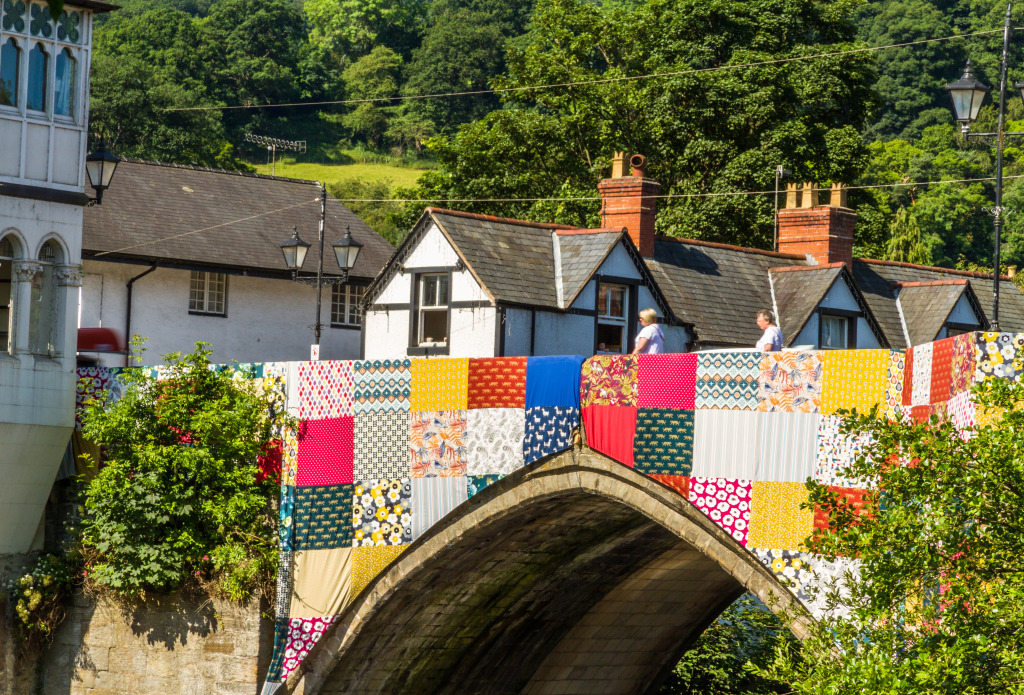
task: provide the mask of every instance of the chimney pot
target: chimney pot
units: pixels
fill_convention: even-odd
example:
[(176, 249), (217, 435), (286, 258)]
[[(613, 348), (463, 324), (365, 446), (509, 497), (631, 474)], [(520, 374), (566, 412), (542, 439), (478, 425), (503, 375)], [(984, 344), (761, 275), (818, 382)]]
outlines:
[(630, 164), (632, 171), (632, 175), (635, 177), (644, 177), (646, 160), (644, 156), (640, 154), (634, 154), (630, 159)]
[(847, 193), (846, 186), (841, 183), (834, 183), (831, 185), (829, 206), (847, 208)]
[(801, 208), (812, 208), (818, 205), (816, 185), (814, 182), (804, 182), (802, 190)]
[(800, 188), (803, 200), (798, 208), (795, 203), (797, 185), (787, 185), (787, 207), (779, 211), (778, 222), (778, 251), (812, 257), (817, 264), (843, 263), (852, 264), (853, 254), (853, 238), (857, 215), (845, 206), (843, 196), (845, 192), (842, 184), (834, 184), (831, 189), (830, 205), (816, 206), (813, 183), (806, 183)]
[(645, 159), (642, 155), (634, 155), (628, 159), (632, 169), (632, 176), (626, 176), (617, 167), (621, 164), (624, 170), (626, 158), (619, 153), (615, 153), (611, 178), (601, 181), (597, 186), (602, 199), (602, 228), (626, 228), (632, 241), (644, 258), (652, 258), (654, 253), (655, 224), (657, 197), (660, 191), (660, 184), (644, 177)]
[(612, 161), (612, 169), (611, 178), (622, 178), (626, 176), (625, 169), (626, 157), (625, 152), (615, 152)]
[(789, 209), (798, 207), (797, 197), (798, 195), (798, 184), (794, 183), (786, 183), (786, 193), (785, 208)]

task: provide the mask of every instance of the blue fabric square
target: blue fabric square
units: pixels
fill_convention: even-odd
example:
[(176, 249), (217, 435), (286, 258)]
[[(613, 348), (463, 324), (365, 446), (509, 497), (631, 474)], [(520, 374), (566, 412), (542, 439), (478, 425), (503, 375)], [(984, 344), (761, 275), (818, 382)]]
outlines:
[(293, 518), (294, 550), (341, 548), (350, 546), (353, 537), (352, 514), (352, 500), (354, 485), (350, 484), (341, 485), (302, 487), (295, 488), (295, 504)]
[(578, 355), (562, 356), (528, 357), (527, 362), (525, 407), (528, 409), (546, 406), (569, 407), (579, 410), (580, 405), (580, 387), (581, 371), (584, 358)]
[(572, 447), (572, 433), (579, 425), (579, 410), (574, 407), (549, 406), (549, 407), (528, 408), (526, 412), (526, 424), (524, 444), (524, 463), (528, 464), (544, 457)]

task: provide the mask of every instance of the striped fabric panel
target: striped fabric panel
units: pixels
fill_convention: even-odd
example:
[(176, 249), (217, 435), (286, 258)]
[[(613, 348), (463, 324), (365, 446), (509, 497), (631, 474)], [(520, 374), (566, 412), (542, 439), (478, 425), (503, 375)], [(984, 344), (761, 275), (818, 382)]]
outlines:
[(696, 410), (695, 417), (692, 477), (723, 478), (749, 480), (754, 479), (758, 466), (758, 424), (765, 414), (743, 410)]
[(413, 512), (412, 539), (414, 541), (424, 534), (429, 528), (457, 506), (468, 499), (466, 477), (458, 477), (412, 478), (412, 508)]
[(761, 413), (758, 429), (757, 443), (758, 465), (753, 480), (783, 482), (803, 482), (814, 474), (817, 434), (821, 415), (804, 413)]

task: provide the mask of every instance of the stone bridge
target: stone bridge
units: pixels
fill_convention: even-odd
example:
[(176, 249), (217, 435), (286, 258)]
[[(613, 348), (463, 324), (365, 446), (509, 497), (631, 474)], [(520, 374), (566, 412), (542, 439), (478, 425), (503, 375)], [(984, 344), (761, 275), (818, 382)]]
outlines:
[(524, 693), (540, 695), (560, 693), (615, 694), (651, 692), (712, 620), (746, 590), (776, 610), (796, 616), (791, 628), (801, 637), (810, 619), (790, 592), (757, 559), (676, 492), (594, 451), (573, 449), (523, 469), (486, 488), (433, 527), (374, 580), (332, 626), (285, 686), (288, 693)]

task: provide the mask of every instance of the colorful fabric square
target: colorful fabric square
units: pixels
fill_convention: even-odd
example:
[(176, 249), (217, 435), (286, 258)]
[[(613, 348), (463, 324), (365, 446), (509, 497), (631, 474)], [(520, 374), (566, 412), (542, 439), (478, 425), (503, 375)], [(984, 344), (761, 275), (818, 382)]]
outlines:
[(697, 409), (755, 410), (757, 405), (758, 378), (760, 373), (761, 352), (737, 352), (705, 353), (698, 355), (695, 405)]
[(689, 485), (689, 501), (696, 506), (710, 519), (726, 531), (741, 545), (747, 545), (749, 524), (751, 516), (751, 482), (747, 480), (738, 480), (718, 478), (691, 477)]
[(767, 353), (762, 357), (759, 367), (757, 401), (757, 410), (763, 412), (793, 412), (820, 413), (823, 369), (823, 357), (821, 351), (794, 352), (786, 351)]
[(725, 478), (751, 480), (757, 474), (758, 455), (756, 446), (758, 429), (762, 415), (751, 411), (723, 410), (696, 410), (695, 416), (693, 460), (692, 475), (709, 478)]
[(569, 449), (573, 444), (573, 432), (579, 425), (579, 410), (574, 406), (543, 406), (527, 409), (523, 447), (524, 464), (529, 464), (542, 458)]
[(910, 406), (928, 405), (930, 401), (930, 393), (932, 369), (932, 343), (914, 346), (913, 355), (913, 367), (912, 372), (913, 376), (911, 400)]
[(754, 550), (760, 562), (792, 593), (801, 601), (810, 601), (812, 591), (817, 586), (817, 578), (814, 572), (816, 556), (809, 553), (791, 550), (773, 549)]
[(694, 416), (693, 410), (686, 410), (641, 408), (636, 411), (636, 423), (633, 460), (635, 469), (643, 473), (676, 476), (689, 476), (692, 470), (693, 454)]
[(296, 487), (282, 485), (280, 499), (279, 524), (279, 548), (282, 552), (295, 550), (295, 511)]
[(526, 411), (521, 409), (503, 408), (468, 410), (465, 443), (467, 464), (466, 471), (468, 475), (509, 474), (524, 466), (523, 446), (525, 435)]
[(931, 403), (946, 402), (951, 394), (951, 386), (954, 338), (948, 338), (932, 343), (932, 368), (929, 397)]
[(353, 557), (353, 567), (351, 591), (352, 600), (356, 598), (371, 582), (378, 575), (405, 550), (406, 546), (366, 546), (352, 549)]
[(290, 629), (288, 617), (275, 617), (274, 646), (271, 662), (269, 666), (266, 681), (261, 695), (269, 695), (275, 691), (283, 679), (283, 670)]
[(634, 441), (637, 425), (637, 408), (607, 405), (590, 405), (583, 408), (582, 417), (589, 447), (629, 467), (634, 467)]
[(935, 411), (934, 407), (930, 405), (917, 405), (910, 408), (910, 417), (916, 424), (924, 424), (929, 422), (931, 416)]
[(503, 475), (472, 475), (467, 477), (467, 497), (471, 497), (478, 493), (488, 486), (493, 484), (505, 476)]
[(953, 352), (951, 370), (951, 396), (964, 392), (969, 391), (973, 383), (976, 368), (975, 359), (976, 352), (975, 333), (963, 333), (953, 338)]
[(358, 481), (355, 485), (353, 493), (352, 516), (353, 536), (352, 543), (353, 547), (365, 546), (406, 545), (412, 543), (412, 488), (410, 479), (393, 478), (395, 479), (374, 479)]
[(755, 481), (752, 487), (751, 517), (747, 546), (759, 548), (799, 550), (803, 547), (804, 540), (813, 533), (813, 510), (800, 508), (808, 499), (808, 492), (802, 483)]
[(468, 498), (467, 484), (465, 478), (428, 477), (430, 478), (414, 478), (410, 481), (412, 486), (413, 524), (412, 536), (414, 541), (422, 536), (427, 530)]
[(354, 362), (352, 366), (353, 376), (353, 412), (357, 414), (376, 412), (408, 412), (410, 408), (411, 376), (409, 359), (395, 360), (364, 360)]
[(820, 416), (816, 414), (800, 413), (773, 413), (761, 414), (757, 435), (758, 468), (754, 480), (783, 482), (804, 482), (813, 475), (815, 463), (816, 443)]
[(695, 408), (695, 394), (698, 357), (697, 353), (675, 354), (643, 354), (638, 356), (638, 408), (672, 408), (692, 410)]
[(280, 437), (283, 425), (278, 421), (287, 413), (287, 393), (286, 370), (278, 366), (279, 363), (271, 363), (264, 371), (264, 376), (254, 382), (259, 393), (264, 397), (268, 407), (268, 414), (274, 425), (276, 436)]
[(526, 409), (555, 406), (561, 408), (573, 408), (578, 412), (580, 406), (581, 370), (584, 360), (581, 355), (562, 356), (528, 357), (527, 362), (526, 395), (525, 404)]
[(298, 438), (294, 429), (285, 426), (282, 430), (282, 485), (289, 485), (294, 486), (296, 482), (298, 454)]
[(636, 356), (626, 355), (600, 355), (592, 357), (584, 362), (582, 368), (582, 383), (581, 404), (584, 409), (590, 405), (617, 406), (637, 406), (638, 360)]
[(352, 415), (353, 397), (352, 361), (312, 361), (300, 363), (298, 369), (299, 417), (303, 419), (314, 419), (333, 418)]
[(290, 608), (292, 595), (293, 571), (293, 565), (294, 555), (293, 551), (281, 551), (279, 555), (279, 560), (277, 576), (277, 585), (275, 607), (275, 616), (287, 616)]
[(504, 357), (502, 358), (473, 358), (469, 360), (468, 371), (468, 409), (512, 408), (523, 409), (525, 406), (527, 357)]
[(832, 414), (841, 409), (852, 410), (856, 409), (858, 413), (867, 414), (875, 404), (886, 404), (887, 374), (890, 361), (890, 351), (875, 349), (873, 350), (840, 350), (824, 352), (823, 389), (821, 395), (821, 413)]
[(292, 619), (301, 618), (314, 618), (324, 615), (337, 615), (348, 604), (350, 597), (352, 566), (352, 547), (330, 549), (297, 551), (294, 555), (294, 564), (290, 605), (288, 616)]
[(283, 453), (281, 440), (271, 440), (264, 447), (261, 453), (258, 455), (257, 462), (258, 471), (257, 476), (257, 481), (262, 482), (268, 479), (275, 483), (280, 483), (282, 470), (282, 461)]
[(468, 358), (443, 358), (441, 359), (415, 359), (411, 361), (411, 385), (410, 408), (412, 412), (422, 412), (466, 410), (467, 406), (468, 372)]
[(975, 427), (977, 423), (976, 408), (972, 395), (968, 390), (957, 394), (951, 397), (947, 404), (947, 411), (950, 418), (956, 428), (962, 432)]
[(841, 431), (841, 418), (834, 416), (822, 416), (818, 424), (814, 473), (814, 480), (827, 485), (856, 486), (857, 482), (843, 475), (842, 471), (850, 467), (871, 441), (869, 435), (844, 435)]
[(328, 486), (304, 487), (295, 488), (295, 504), (293, 518), (295, 550), (339, 548), (351, 546), (352, 536), (352, 502), (353, 484)]
[(104, 367), (86, 367), (76, 369), (77, 382), (76, 389), (75, 429), (81, 430), (82, 426), (81, 418), (85, 405), (89, 400), (101, 397), (109, 388), (111, 381), (110, 369)]
[(977, 362), (975, 376), (975, 382), (994, 377), (1009, 379), (1015, 382), (1019, 382), (1024, 374), (1024, 333), (1005, 333), (986, 332), (975, 334), (977, 342)]
[(299, 425), (296, 482), (297, 486), (334, 485), (353, 483), (354, 424), (352, 416), (326, 419), (301, 421)]
[(379, 478), (398, 478), (409, 477), (411, 469), (409, 448), (410, 440), (410, 416), (408, 412), (398, 411), (377, 411), (359, 414), (355, 417), (354, 432), (354, 479), (359, 480)]
[(317, 618), (295, 618), (288, 621), (289, 626), (284, 661), (281, 671), (281, 681), (286, 680), (288, 676), (301, 662), (308, 654), (334, 621), (337, 616), (325, 616)]
[(411, 474), (412, 478), (465, 476), (467, 472), (467, 463), (465, 441), (467, 422), (467, 410), (448, 410), (431, 412), (410, 412), (410, 428)]
[(896, 351), (890, 351), (886, 379), (886, 401), (885, 416), (891, 420), (896, 418), (903, 403), (904, 383), (904, 373), (906, 361), (906, 357), (904, 353)]
[[(855, 515), (860, 516), (869, 513), (865, 508), (867, 503), (864, 498), (868, 490), (857, 488), (837, 486), (828, 486), (829, 491), (839, 495), (840, 499), (845, 500), (845, 503), (853, 509)], [(829, 528), (829, 515), (823, 508), (816, 506), (814, 510), (814, 519), (813, 517), (814, 528), (824, 530)]]
[(653, 480), (673, 489), (680, 494), (683, 498), (688, 499), (689, 491), (690, 478), (683, 476), (652, 474), (646, 474)]

